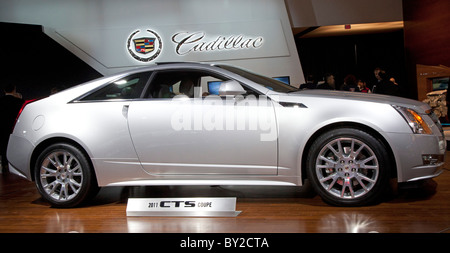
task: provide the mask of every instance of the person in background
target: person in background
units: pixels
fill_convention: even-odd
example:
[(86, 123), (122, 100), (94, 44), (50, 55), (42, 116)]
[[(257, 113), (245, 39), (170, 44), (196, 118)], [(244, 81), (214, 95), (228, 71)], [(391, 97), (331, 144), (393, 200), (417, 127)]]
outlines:
[(377, 86), (381, 81), (381, 76), (380, 78), (379, 74), (382, 70), (381, 68), (377, 67), (374, 70), (374, 74), (375, 80), (370, 83), (370, 88), (373, 93), (376, 93)]
[(391, 82), (396, 85), (398, 85), (398, 82), (397, 84), (395, 78), (392, 77), (388, 80)]
[(398, 85), (390, 81), (389, 75), (383, 70), (381, 70), (378, 74), (378, 75), (380, 79), (374, 92), (375, 93), (379, 94), (390, 95), (394, 96), (398, 95), (398, 89), (399, 91)]
[(315, 89), (317, 87), (314, 81), (314, 76), (312, 75), (308, 75), (307, 78), (307, 82), (303, 84), (301, 84), (299, 88), (300, 90), (305, 89)]
[(357, 80), (355, 76), (351, 74), (348, 74), (344, 79), (344, 83), (341, 88), (341, 90), (346, 91), (359, 92), (359, 89), (357, 85)]
[(324, 83), (318, 85), (317, 88), (318, 89), (324, 89), (331, 90), (335, 90), (335, 82), (334, 75), (329, 73), (324, 76)]
[(365, 93), (371, 93), (371, 91), (367, 86), (365, 81), (360, 79), (359, 81), (358, 79), (358, 87), (360, 92)]
[(2, 173), (5, 174), (9, 172), (8, 163), (7, 159), (6, 154), (9, 138), (15, 123), (18, 114), (24, 102), (21, 95), (18, 92), (17, 94), (15, 85), (11, 84), (6, 84), (3, 89), (6, 94), (0, 98), (0, 116), (1, 120), (0, 129), (0, 152), (2, 169)]

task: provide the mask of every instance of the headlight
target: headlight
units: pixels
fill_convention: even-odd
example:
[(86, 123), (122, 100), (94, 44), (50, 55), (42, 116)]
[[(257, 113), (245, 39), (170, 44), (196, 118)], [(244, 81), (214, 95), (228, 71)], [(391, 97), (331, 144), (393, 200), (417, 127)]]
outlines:
[(393, 106), (403, 117), (411, 128), (414, 134), (432, 134), (432, 132), (428, 125), (418, 113), (411, 109), (399, 106), (393, 105)]

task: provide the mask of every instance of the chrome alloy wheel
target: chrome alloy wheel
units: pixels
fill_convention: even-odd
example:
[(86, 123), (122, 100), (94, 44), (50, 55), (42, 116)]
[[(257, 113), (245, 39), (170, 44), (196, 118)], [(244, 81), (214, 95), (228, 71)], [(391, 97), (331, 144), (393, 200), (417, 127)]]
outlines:
[(377, 181), (379, 174), (379, 162), (373, 150), (366, 143), (354, 138), (339, 138), (330, 141), (321, 149), (317, 157), (315, 167), (317, 177), (322, 187), (329, 193), (341, 199), (352, 199), (360, 197), (371, 191)]
[(74, 155), (66, 151), (55, 151), (46, 156), (43, 160), (40, 169), (40, 180), (42, 187), (47, 195), (57, 201), (66, 201), (72, 199), (79, 193), (82, 186), (83, 178), (83, 171), (79, 161)]

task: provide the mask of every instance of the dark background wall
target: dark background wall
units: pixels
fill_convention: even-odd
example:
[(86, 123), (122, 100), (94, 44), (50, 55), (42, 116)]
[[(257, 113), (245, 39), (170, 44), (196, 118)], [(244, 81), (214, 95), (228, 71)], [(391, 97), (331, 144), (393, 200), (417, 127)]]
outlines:
[(418, 99), (417, 77), (416, 68), (417, 64), (437, 66), (442, 65), (450, 67), (450, 0), (403, 0), (403, 9), (404, 27), (403, 31), (389, 33), (334, 37), (312, 38), (304, 39), (296, 38), (301, 62), (305, 75), (312, 74), (321, 78), (325, 72), (335, 73), (337, 85), (341, 84), (346, 74), (354, 74), (359, 78), (369, 80), (373, 78), (373, 69), (378, 66), (386, 69), (397, 81), (401, 88), (401, 96)]
[[(430, 65), (442, 65), (450, 67), (450, 0), (403, 0), (404, 31), (406, 67), (407, 75), (407, 81), (417, 88), (416, 64)], [(414, 90), (416, 97), (417, 95), (417, 90)]]
[[(102, 76), (97, 72), (77, 57), (54, 41), (42, 32), (42, 27), (35, 25), (28, 25), (5, 23), (0, 23), (0, 31), (2, 39), (0, 41), (0, 58), (2, 61), (2, 67), (0, 73), (0, 85), (7, 83), (14, 83), (17, 88), (17, 92), (21, 93), (24, 99), (30, 99), (48, 96), (52, 88), (57, 87), (61, 89), (65, 87), (69, 87)], [(0, 89), (1, 94), (4, 91)]]
[[(337, 89), (342, 84), (345, 76), (349, 74), (353, 74), (359, 79), (363, 79), (370, 83), (374, 78), (373, 70), (377, 67), (385, 68), (396, 80), (403, 87), (407, 86), (404, 82), (405, 78), (404, 67), (404, 52), (403, 31), (396, 32), (386, 33), (331, 37), (309, 38), (297, 38), (296, 41), (300, 58), (305, 75), (314, 75), (318, 80), (322, 80), (324, 73), (331, 73), (335, 75)], [(403, 93), (406, 97), (410, 94)]]

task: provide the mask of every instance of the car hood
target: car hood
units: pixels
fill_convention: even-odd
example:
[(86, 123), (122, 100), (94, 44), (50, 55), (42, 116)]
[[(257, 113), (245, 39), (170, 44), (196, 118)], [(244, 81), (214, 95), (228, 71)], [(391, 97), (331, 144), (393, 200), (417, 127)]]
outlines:
[(293, 98), (296, 97), (315, 97), (319, 98), (342, 99), (349, 100), (370, 102), (387, 104), (401, 106), (413, 109), (419, 113), (425, 113), (432, 108), (428, 104), (415, 100), (400, 97), (384, 95), (370, 93), (350, 92), (342, 91), (320, 90), (303, 90), (295, 92), (289, 93), (288, 92), (288, 96)]

